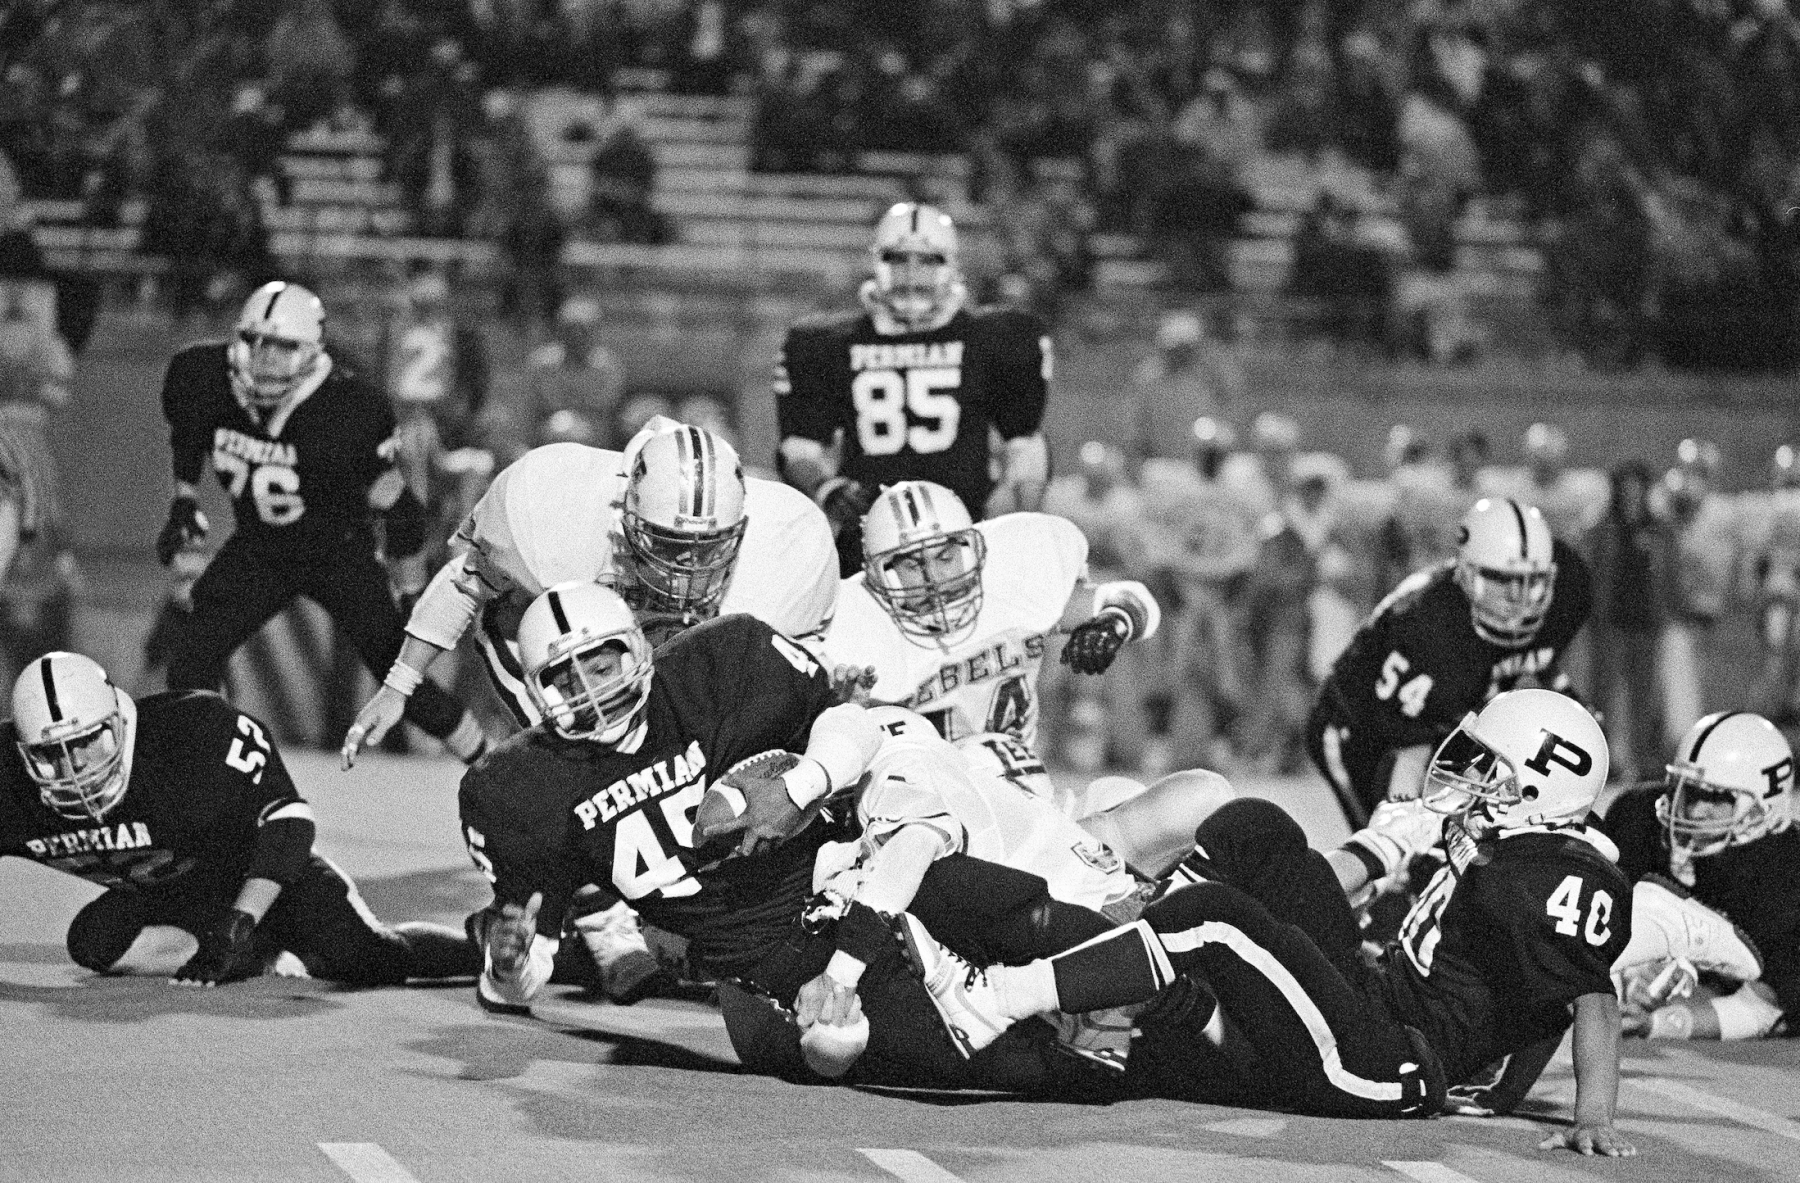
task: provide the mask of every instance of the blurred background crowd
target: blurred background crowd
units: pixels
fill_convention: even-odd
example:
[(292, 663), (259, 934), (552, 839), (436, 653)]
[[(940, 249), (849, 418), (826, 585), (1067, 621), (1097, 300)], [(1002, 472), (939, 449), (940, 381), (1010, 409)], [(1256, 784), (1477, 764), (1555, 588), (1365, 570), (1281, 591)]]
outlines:
[[(383, 378), (399, 407), (408, 472), (447, 532), (499, 465), (557, 438), (615, 447), (659, 411), (750, 439), (780, 318), (855, 290), (874, 212), (899, 195), (942, 201), (965, 229), (965, 271), (981, 298), (1029, 304), (1052, 316), (1081, 424), (1051, 419), (1062, 472), (1048, 505), (1088, 530), (1097, 574), (1146, 579), (1172, 609), (1162, 641), (1129, 649), (1097, 693), (1055, 688), (1064, 760), (1082, 767), (1296, 767), (1309, 694), (1357, 622), (1404, 574), (1450, 554), (1460, 511), (1480, 493), (1505, 490), (1539, 506), (1598, 566), (1597, 642), (1581, 672), (1638, 772), (1702, 710), (1744, 704), (1791, 719), (1800, 654), (1800, 475), (1794, 462), (1693, 438), (1671, 454), (1573, 454), (1553, 407), (1520, 438), (1488, 438), (1448, 415), (1401, 424), (1379, 409), (1342, 431), (1296, 414), (1269, 361), (1317, 351), (1349, 364), (1465, 371), (1608, 376), (1720, 369), (1789, 373), (1800, 345), (1800, 5), (1780, 0), (379, 0), (19, 0), (0, 9), (0, 471), (13, 490), (0, 644), (15, 663), (65, 636), (82, 585), (45, 439), (104, 311), (129, 307), (167, 320), (139, 368), (159, 368), (172, 341), (216, 327), (252, 286), (278, 274), (314, 283), (332, 311), (332, 352)], [(777, 257), (815, 270), (811, 285), (744, 276)], [(1719, 679), (1754, 668), (1758, 702), (1719, 701)], [(154, 381), (135, 371), (116, 397), (150, 400)], [(355, 254), (360, 271), (328, 270), (332, 250)], [(711, 272), (686, 287), (669, 260)], [(640, 320), (616, 323), (622, 292)]]

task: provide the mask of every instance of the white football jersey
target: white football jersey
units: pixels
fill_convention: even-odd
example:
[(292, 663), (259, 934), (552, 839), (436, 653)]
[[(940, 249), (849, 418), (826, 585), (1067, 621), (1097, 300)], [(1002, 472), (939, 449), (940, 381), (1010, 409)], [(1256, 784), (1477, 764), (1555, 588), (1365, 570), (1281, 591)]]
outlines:
[(856, 802), (866, 855), (871, 853), (899, 828), (913, 824), (929, 825), (945, 835), (951, 850), (1038, 875), (1046, 881), (1053, 899), (1097, 910), (1134, 892), (1138, 884), (1116, 853), (1063, 814), (1048, 800), (1035, 796), (1010, 780), (981, 768), (937, 734), (927, 719), (898, 707), (874, 707), (870, 710), (884, 736)]
[(746, 480), (746, 529), (733, 576), (721, 603), (720, 614), (744, 613), (757, 617), (778, 632), (800, 639), (813, 639), (823, 634), (832, 620), (839, 595), (838, 558), (829, 519), (811, 499), (785, 483), (752, 477)]
[(946, 738), (954, 740), (982, 732), (1006, 732), (1036, 748), (1039, 713), (1037, 674), (1071, 596), (1086, 574), (1087, 543), (1079, 528), (1064, 518), (1023, 511), (976, 524), (986, 543), (982, 606), (969, 636), (950, 645), (904, 634), (857, 575), (842, 582), (835, 619), (819, 650), (830, 666), (874, 667), (877, 679), (871, 694), (877, 702), (903, 704), (931, 719)]

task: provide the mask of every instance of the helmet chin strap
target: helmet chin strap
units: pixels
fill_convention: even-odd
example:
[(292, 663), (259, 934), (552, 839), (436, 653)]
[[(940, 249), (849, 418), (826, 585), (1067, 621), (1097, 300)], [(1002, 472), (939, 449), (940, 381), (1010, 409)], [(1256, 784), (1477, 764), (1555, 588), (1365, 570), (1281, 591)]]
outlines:
[(904, 322), (896, 318), (886, 303), (876, 282), (873, 278), (864, 281), (859, 291), (859, 301), (870, 315), (879, 335), (894, 335), (932, 331), (944, 326), (960, 311), (967, 298), (967, 288), (959, 276), (952, 284), (947, 298), (927, 322), (916, 324)]

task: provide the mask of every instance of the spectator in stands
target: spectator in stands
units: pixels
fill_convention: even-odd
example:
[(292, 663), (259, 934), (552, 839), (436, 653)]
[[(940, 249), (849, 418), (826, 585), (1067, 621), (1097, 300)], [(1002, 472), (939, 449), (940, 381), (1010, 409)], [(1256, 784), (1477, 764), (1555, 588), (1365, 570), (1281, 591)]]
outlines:
[(1654, 777), (1665, 761), (1665, 730), (1658, 670), (1659, 639), (1666, 623), (1672, 574), (1669, 530), (1651, 506), (1652, 474), (1644, 462), (1632, 459), (1613, 468), (1610, 503), (1606, 515), (1593, 527), (1588, 542), (1596, 590), (1592, 624), (1593, 679), (1592, 700), (1604, 716), (1618, 781), (1628, 784)]
[(1254, 116), (1232, 77), (1224, 70), (1209, 71), (1200, 95), (1182, 111), (1171, 129), (1176, 169), (1166, 180), (1151, 207), (1149, 226), (1157, 253), (1167, 260), (1170, 282), (1181, 290), (1214, 291), (1231, 288), (1229, 246), (1240, 219), (1253, 205), (1245, 177), (1259, 146)]
[(1621, 170), (1603, 179), (1545, 250), (1546, 275), (1545, 296), (1562, 318), (1569, 341), (1588, 364), (1601, 369), (1632, 368), (1644, 355), (1648, 346), (1647, 311), (1652, 291), (1650, 281), (1652, 228), (1636, 189)]
[(667, 221), (653, 206), (657, 163), (640, 129), (640, 117), (634, 105), (621, 102), (614, 107), (604, 138), (590, 161), (590, 199), (585, 224), (587, 233), (594, 241), (654, 244), (670, 241), (672, 235)]
[(553, 338), (533, 349), (527, 357), (523, 401), (517, 413), (520, 421), (512, 434), (532, 447), (554, 438), (575, 439), (596, 447), (619, 448), (630, 436), (618, 434), (620, 427), (616, 426), (624, 384), (624, 372), (614, 353), (599, 339), (602, 314), (599, 302), (589, 295), (571, 295), (558, 308)]
[(1133, 414), (1129, 453), (1134, 466), (1151, 457), (1186, 458), (1193, 446), (1191, 427), (1198, 418), (1229, 420), (1245, 403), (1247, 380), (1242, 366), (1225, 343), (1209, 335), (1202, 315), (1192, 309), (1177, 308), (1164, 311), (1156, 328), (1155, 353), (1141, 361), (1133, 376)]
[(727, 6), (720, 0), (699, 0), (683, 5), (684, 25), (680, 42), (681, 48), (674, 67), (673, 88), (680, 93), (723, 95), (729, 91), (735, 64), (734, 44)]
[(1260, 518), (1278, 511), (1293, 486), (1293, 464), (1300, 445), (1300, 427), (1293, 418), (1283, 413), (1265, 411), (1254, 417), (1249, 432), (1250, 451), (1236, 453), (1228, 458), (1221, 475), (1253, 507)]
[(471, 144), (478, 179), (478, 202), (468, 221), (467, 237), (494, 240), (503, 250), (507, 268), (501, 282), (500, 313), (532, 321), (553, 316), (561, 301), (559, 270), (565, 230), (550, 204), (548, 167), (536, 149), (516, 93), (495, 89), (483, 98), (483, 121)]
[(473, 66), (463, 60), (460, 44), (448, 37), (439, 37), (421, 66), (398, 80), (389, 126), (390, 173), (398, 182), (416, 216), (418, 230), (426, 235), (453, 236), (463, 234), (469, 217), (479, 198), (480, 171), (470, 147), (482, 128), (482, 111), (473, 87)]
[(1251, 671), (1243, 729), (1243, 756), (1259, 773), (1293, 774), (1306, 766), (1304, 728), (1313, 697), (1310, 656), (1307, 643), (1313, 597), (1320, 587), (1320, 562), (1330, 541), (1332, 513), (1326, 504), (1334, 481), (1328, 467), (1314, 463), (1311, 455), (1293, 462), (1288, 491), (1281, 496), (1275, 513), (1262, 518), (1260, 543), (1244, 594), (1243, 634), (1248, 646), (1246, 670)]
[(272, 100), (281, 109), (289, 127), (306, 128), (333, 111), (347, 94), (355, 63), (354, 54), (328, 0), (297, 0), (283, 6), (263, 46), (271, 70)]
[(1668, 472), (1665, 483), (1672, 536), (1672, 586), (1660, 657), (1666, 730), (1669, 735), (1683, 734), (1709, 710), (1704, 693), (1715, 644), (1715, 625), (1726, 609), (1739, 560), (1735, 515), (1726, 499), (1717, 492), (1720, 451), (1713, 441), (1689, 438), (1679, 444), (1676, 466)]
[(1374, 347), (1388, 351), (1387, 310), (1393, 299), (1395, 276), (1392, 255), (1363, 241), (1357, 231), (1358, 213), (1352, 205), (1322, 186), (1312, 208), (1303, 218), (1293, 240), (1294, 263), (1287, 287), (1289, 293), (1316, 305), (1307, 319), (1339, 346)]

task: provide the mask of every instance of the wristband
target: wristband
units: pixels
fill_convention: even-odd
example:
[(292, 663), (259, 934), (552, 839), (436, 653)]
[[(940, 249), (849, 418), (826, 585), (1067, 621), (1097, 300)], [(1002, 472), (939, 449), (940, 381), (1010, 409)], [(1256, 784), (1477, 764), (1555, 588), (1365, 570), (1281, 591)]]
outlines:
[(797, 808), (804, 810), (831, 791), (830, 777), (820, 760), (809, 756), (802, 756), (798, 765), (782, 774), (781, 779), (790, 798)]
[(382, 684), (404, 697), (410, 697), (423, 681), (424, 677), (423, 672), (397, 659), (389, 669)]
[(826, 968), (825, 973), (841, 986), (852, 990), (856, 988), (867, 967), (866, 963), (841, 949), (835, 951)]
[(1691, 1012), (1683, 1005), (1674, 1005), (1657, 1009), (1651, 1014), (1648, 1037), (1654, 1039), (1686, 1040), (1691, 1038), (1694, 1020)]

